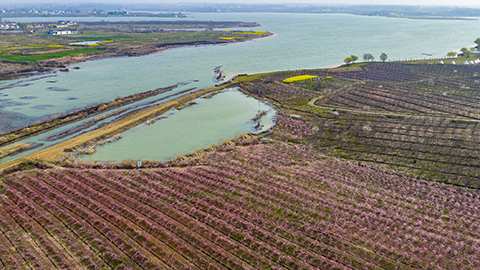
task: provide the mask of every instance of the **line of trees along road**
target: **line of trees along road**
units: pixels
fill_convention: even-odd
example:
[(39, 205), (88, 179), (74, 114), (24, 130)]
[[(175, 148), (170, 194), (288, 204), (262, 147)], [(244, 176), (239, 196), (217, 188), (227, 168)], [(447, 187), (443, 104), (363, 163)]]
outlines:
[[(352, 55), (350, 56), (345, 58), (344, 61), (347, 65), (353, 63), (358, 60), (358, 56)], [(373, 62), (373, 60), (376, 58), (370, 53), (365, 53), (363, 56), (363, 60)], [(383, 62), (385, 62), (388, 58), (387, 54), (386, 53), (382, 53), (380, 56), (380, 60)]]

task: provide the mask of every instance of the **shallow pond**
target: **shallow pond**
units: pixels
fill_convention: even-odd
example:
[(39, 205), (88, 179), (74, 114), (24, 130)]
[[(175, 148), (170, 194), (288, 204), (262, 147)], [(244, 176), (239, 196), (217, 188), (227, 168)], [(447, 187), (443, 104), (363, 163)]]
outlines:
[[(248, 96), (235, 89), (229, 89), (208, 99), (202, 98), (194, 100), (196, 104), (179, 110), (173, 109), (163, 115), (165, 118), (148, 125), (144, 123), (121, 134), (123, 138), (115, 142), (99, 146), (95, 154), (88, 156), (79, 156), (83, 161), (120, 161), (130, 159), (146, 159), (167, 160), (172, 157), (225, 140), (230, 139), (243, 132), (260, 133), (272, 127), (276, 113), (272, 106)], [(258, 122), (251, 121), (261, 112), (267, 112)], [(262, 128), (255, 129), (258, 125)]]

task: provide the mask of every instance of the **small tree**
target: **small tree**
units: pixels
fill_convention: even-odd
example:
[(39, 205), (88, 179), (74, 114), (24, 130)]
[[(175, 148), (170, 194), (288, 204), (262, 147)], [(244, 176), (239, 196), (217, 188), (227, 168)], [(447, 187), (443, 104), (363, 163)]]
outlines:
[(25, 23), (18, 23), (20, 29), (22, 30), (26, 30), (27, 28), (27, 24)]
[(480, 38), (478, 38), (473, 42), (477, 44), (477, 46), (480, 46)]
[(349, 56), (353, 59), (353, 63), (354, 62), (358, 60), (358, 56), (353, 55)]
[(373, 61), (374, 57), (373, 55), (369, 53), (365, 53), (363, 57), (364, 60), (367, 61)]
[(354, 62), (354, 59), (352, 57), (348, 57), (344, 59), (344, 62), (348, 65), (353, 62)]
[(386, 61), (388, 57), (386, 53), (382, 53), (380, 56), (380, 59), (383, 61), (381, 62), (385, 62)]
[(457, 52), (455, 52), (451, 51), (453, 52), (448, 52), (447, 55), (447, 57), (455, 57), (457, 54)]
[(462, 47), (464, 48), (461, 48), (461, 50), (463, 54), (465, 57), (469, 57), (470, 53), (470, 52), (466, 47)]

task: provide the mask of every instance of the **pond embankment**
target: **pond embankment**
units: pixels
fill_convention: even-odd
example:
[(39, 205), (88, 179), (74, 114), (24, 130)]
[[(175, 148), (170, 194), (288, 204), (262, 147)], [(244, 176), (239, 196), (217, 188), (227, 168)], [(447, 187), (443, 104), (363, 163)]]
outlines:
[(196, 91), (158, 105), (137, 112), (122, 118), (114, 122), (89, 132), (80, 135), (68, 140), (64, 141), (45, 149), (40, 150), (27, 156), (6, 163), (0, 166), (0, 171), (15, 165), (17, 165), (25, 161), (39, 160), (50, 161), (57, 161), (63, 156), (82, 148), (94, 142), (108, 138), (124, 131), (148, 120), (159, 116), (169, 110), (197, 98), (215, 91), (234, 86), (236, 83), (225, 83), (223, 85)]

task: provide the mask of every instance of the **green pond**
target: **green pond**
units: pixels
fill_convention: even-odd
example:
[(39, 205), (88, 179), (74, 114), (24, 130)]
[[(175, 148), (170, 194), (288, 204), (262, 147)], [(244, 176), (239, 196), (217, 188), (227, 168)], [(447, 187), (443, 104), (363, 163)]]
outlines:
[[(122, 139), (97, 147), (97, 152), (92, 155), (84, 155), (79, 158), (85, 161), (120, 161), (130, 159), (146, 159), (167, 160), (172, 157), (209, 145), (220, 142), (226, 139), (231, 139), (243, 132), (259, 133), (267, 130), (273, 126), (276, 113), (273, 107), (266, 103), (247, 96), (236, 89), (229, 89), (208, 99), (202, 98), (194, 100), (196, 104), (179, 110), (173, 109), (164, 114), (164, 118), (156, 121), (152, 124), (145, 123), (122, 133)], [(260, 112), (267, 112), (259, 121), (252, 121)], [(255, 129), (259, 122), (261, 127), (259, 131)]]

